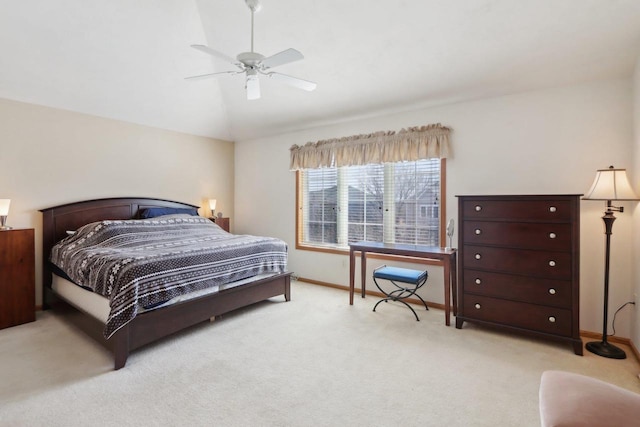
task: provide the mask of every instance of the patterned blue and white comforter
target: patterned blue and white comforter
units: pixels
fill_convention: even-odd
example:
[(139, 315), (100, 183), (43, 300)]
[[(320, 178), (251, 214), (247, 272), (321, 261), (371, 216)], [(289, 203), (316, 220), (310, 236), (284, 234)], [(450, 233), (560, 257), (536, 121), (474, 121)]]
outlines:
[(85, 225), (74, 234), (66, 238), (53, 247), (50, 261), (63, 271), (77, 284), (109, 298), (110, 302), (110, 312), (103, 335), (108, 338), (135, 317), (141, 307), (148, 307), (161, 303), (177, 296), (210, 287), (225, 284), (264, 273), (278, 273), (286, 271), (287, 255), (286, 243), (276, 238), (229, 234), (206, 218), (183, 215), (170, 215), (152, 219), (136, 220), (105, 220)]

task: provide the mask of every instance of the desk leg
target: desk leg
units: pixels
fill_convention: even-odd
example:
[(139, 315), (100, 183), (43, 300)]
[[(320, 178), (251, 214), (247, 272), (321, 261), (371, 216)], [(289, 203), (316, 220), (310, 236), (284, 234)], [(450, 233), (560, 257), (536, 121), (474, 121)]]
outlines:
[(454, 316), (457, 316), (457, 254), (454, 254), (451, 258), (451, 286), (453, 297), (453, 312)]
[(366, 251), (361, 251), (361, 297), (365, 299), (366, 278)]
[(354, 296), (355, 280), (355, 253), (353, 249), (350, 249), (350, 267), (349, 272), (350, 270), (349, 292), (349, 301), (350, 305), (353, 305)]
[(449, 316), (451, 309), (451, 265), (448, 259), (444, 259), (444, 321), (445, 325), (449, 326)]
[(444, 278), (445, 306), (445, 322), (446, 326), (450, 326), (450, 310), (451, 288), (451, 270), (450, 259), (444, 259)]

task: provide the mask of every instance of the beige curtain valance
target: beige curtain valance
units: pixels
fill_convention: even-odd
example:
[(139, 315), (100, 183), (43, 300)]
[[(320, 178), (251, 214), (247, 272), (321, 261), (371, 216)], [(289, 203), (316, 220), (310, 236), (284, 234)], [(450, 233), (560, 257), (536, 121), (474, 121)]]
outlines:
[(447, 158), (449, 150), (449, 136), (451, 129), (440, 124), (433, 124), (425, 126), (405, 128), (399, 131), (383, 131), (315, 142), (310, 142), (302, 146), (294, 145), (290, 148), (291, 157), (290, 162), (290, 170), (296, 170), (310, 168), (335, 167), (406, 161), (413, 161), (431, 158)]

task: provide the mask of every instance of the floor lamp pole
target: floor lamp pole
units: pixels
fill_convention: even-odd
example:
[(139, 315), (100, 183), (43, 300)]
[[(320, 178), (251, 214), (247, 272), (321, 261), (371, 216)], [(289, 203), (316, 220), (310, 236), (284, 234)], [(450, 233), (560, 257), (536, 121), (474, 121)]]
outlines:
[(622, 349), (607, 342), (608, 312), (609, 277), (610, 255), (610, 240), (612, 232), (612, 227), (616, 218), (611, 208), (611, 201), (607, 202), (607, 210), (602, 218), (604, 222), (605, 226), (606, 241), (605, 260), (604, 291), (603, 333), (601, 342), (588, 342), (586, 345), (587, 350), (600, 356), (617, 359), (626, 359), (626, 354)]

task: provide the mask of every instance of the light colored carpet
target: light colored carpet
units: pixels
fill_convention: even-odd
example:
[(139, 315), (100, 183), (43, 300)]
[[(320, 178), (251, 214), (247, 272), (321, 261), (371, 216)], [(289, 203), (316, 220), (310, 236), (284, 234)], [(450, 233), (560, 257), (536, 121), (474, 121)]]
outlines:
[(594, 376), (640, 393), (639, 366), (633, 357), (621, 361), (602, 358), (586, 352), (584, 357), (574, 356), (570, 346), (492, 331), (466, 323), (462, 330), (445, 326), (442, 310), (419, 311), (421, 321), (417, 323), (407, 308), (385, 303), (372, 313), (376, 297), (356, 298), (355, 306), (349, 306), (347, 292), (297, 282), (293, 282), (291, 303), (281, 297), (249, 307), (132, 353), (124, 369), (112, 371), (112, 359), (107, 352), (51, 312), (39, 313), (37, 322), (0, 331), (0, 426), (127, 426), (132, 425), (215, 426), (539, 426), (538, 391), (541, 373), (549, 369), (563, 370)]

